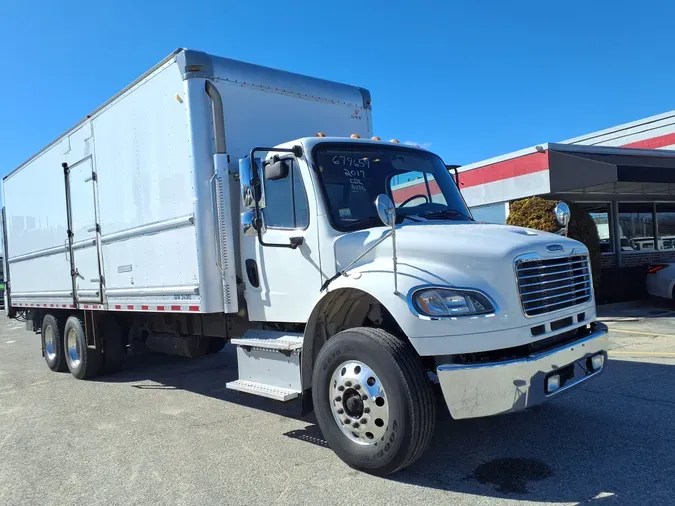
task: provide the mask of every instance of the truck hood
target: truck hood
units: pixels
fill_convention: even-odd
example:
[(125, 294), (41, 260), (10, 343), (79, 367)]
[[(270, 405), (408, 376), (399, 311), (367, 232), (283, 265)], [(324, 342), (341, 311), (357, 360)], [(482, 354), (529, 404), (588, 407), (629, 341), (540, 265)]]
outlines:
[[(446, 222), (403, 224), (396, 227), (397, 263), (397, 290), (393, 291), (394, 285), (391, 237), (387, 238), (349, 269), (350, 275), (336, 279), (334, 288), (347, 286), (359, 288), (371, 294), (388, 308), (406, 334), (422, 346), (420, 339), (429, 339), (425, 354), (456, 353), (513, 347), (527, 343), (533, 339), (531, 328), (556, 319), (560, 320), (572, 316), (573, 323), (578, 314), (584, 313), (586, 320), (594, 317), (593, 300), (558, 312), (529, 317), (524, 314), (518, 289), (514, 262), (519, 255), (534, 254), (544, 259), (588, 253), (583, 243), (554, 234), (511, 226), (454, 221)], [(480, 318), (463, 318), (444, 321), (435, 321), (416, 318), (411, 311), (408, 295), (421, 287), (430, 285), (480, 290), (493, 300), (496, 310), (495, 316)], [(388, 232), (386, 226), (339, 236), (334, 243), (337, 267), (342, 270)], [(459, 336), (449, 341), (440, 339), (438, 343), (451, 343), (444, 347), (434, 343), (433, 338), (445, 336)], [(542, 339), (554, 334), (553, 330), (541, 335)], [(508, 329), (513, 329), (510, 334), (504, 332)], [(472, 335), (471, 339), (460, 337)]]
[[(521, 255), (534, 253), (545, 259), (588, 252), (582, 243), (559, 235), (518, 227), (470, 222), (435, 222), (398, 225), (396, 229), (397, 267), (402, 288), (431, 284), (480, 289), (491, 295), (502, 307), (520, 303), (514, 273), (514, 260)], [(336, 266), (341, 269), (347, 266), (389, 230), (385, 226), (340, 236), (335, 243)], [(392, 256), (392, 242), (389, 237), (351, 268), (365, 272), (393, 269)]]
[[(470, 222), (426, 222), (428, 223), (398, 225), (396, 229), (397, 252), (400, 259), (418, 259), (424, 261), (440, 261), (447, 264), (462, 264), (467, 266), (495, 261), (508, 261), (511, 265), (515, 257), (527, 253), (536, 253), (545, 258), (568, 255), (575, 249), (587, 250), (582, 243), (556, 234), (518, 227)], [(387, 227), (379, 227), (341, 236), (335, 243), (338, 266), (343, 267), (353, 260), (375, 241), (388, 231)], [(386, 240), (373, 252), (378, 256), (391, 256), (391, 241)]]

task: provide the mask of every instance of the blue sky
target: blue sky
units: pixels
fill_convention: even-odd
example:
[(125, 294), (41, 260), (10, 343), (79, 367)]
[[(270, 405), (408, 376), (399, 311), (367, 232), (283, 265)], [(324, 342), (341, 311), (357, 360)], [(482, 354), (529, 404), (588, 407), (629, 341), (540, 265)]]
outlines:
[(234, 58), (366, 87), (372, 92), (375, 132), (382, 137), (413, 141), (428, 146), (448, 163), (465, 164), (541, 142), (557, 141), (675, 108), (675, 70), (672, 31), (675, 3), (669, 0), (465, 1), (382, 1), (360, 2), (229, 0), (156, 1), (64, 0), (0, 0), (0, 41), (3, 55), (0, 101), (2, 120), (0, 175), (4, 175), (177, 47), (188, 47)]

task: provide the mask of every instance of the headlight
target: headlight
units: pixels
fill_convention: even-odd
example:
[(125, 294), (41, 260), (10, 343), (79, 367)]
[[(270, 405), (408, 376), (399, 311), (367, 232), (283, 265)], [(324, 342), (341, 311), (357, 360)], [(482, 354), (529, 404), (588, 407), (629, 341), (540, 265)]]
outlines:
[(413, 302), (416, 310), (421, 314), (431, 317), (466, 316), (493, 313), (495, 309), (493, 304), (486, 296), (479, 292), (436, 288), (421, 289), (413, 294)]

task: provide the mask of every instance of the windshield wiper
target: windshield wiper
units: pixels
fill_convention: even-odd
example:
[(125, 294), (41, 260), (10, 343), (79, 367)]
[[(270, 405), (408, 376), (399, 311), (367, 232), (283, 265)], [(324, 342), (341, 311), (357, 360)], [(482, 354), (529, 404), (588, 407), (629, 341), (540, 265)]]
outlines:
[[(372, 217), (368, 217), (359, 219), (354, 221), (354, 222), (342, 225), (342, 229), (349, 231), (357, 229), (363, 229), (372, 227), (377, 226), (385, 226), (379, 217), (376, 216)], [(405, 219), (409, 219), (412, 221), (420, 221), (410, 217), (410, 216), (398, 214), (396, 217), (396, 223), (398, 224), (402, 223)]]
[(458, 210), (454, 209), (444, 209), (446, 210), (430, 211), (418, 215), (425, 218), (439, 217), (437, 218), (451, 218), (459, 216), (465, 218), (469, 221), (473, 221), (473, 219), (462, 212)]

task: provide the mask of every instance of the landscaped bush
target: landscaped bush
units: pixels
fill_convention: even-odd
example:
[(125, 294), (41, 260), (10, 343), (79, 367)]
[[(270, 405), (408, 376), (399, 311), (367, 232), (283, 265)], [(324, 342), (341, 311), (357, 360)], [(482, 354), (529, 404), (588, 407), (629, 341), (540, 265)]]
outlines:
[[(510, 203), (507, 224), (535, 229), (548, 232), (555, 232), (561, 229), (555, 217), (554, 208), (561, 201), (553, 200), (546, 200), (539, 197), (531, 197)], [(573, 203), (567, 202), (571, 213), (571, 217), (568, 229), (568, 237), (582, 242), (589, 250), (592, 271), (594, 279), (594, 290), (598, 294), (601, 270), (600, 242), (596, 224), (588, 212)]]

